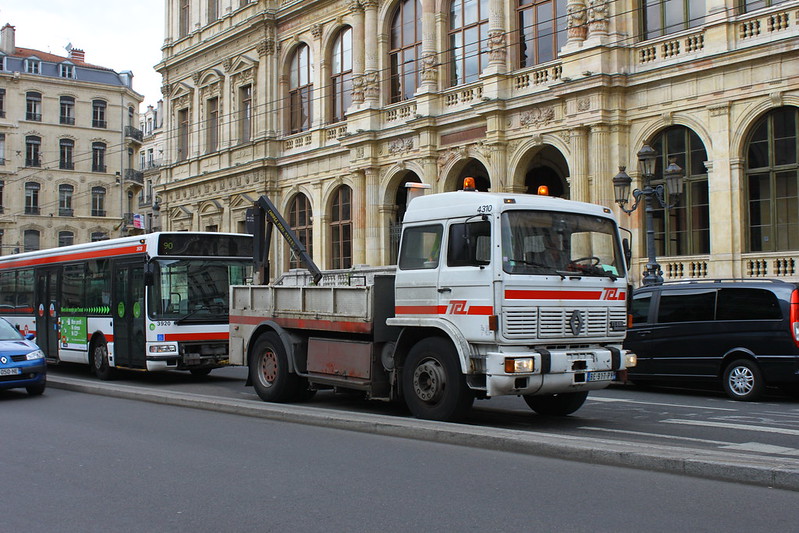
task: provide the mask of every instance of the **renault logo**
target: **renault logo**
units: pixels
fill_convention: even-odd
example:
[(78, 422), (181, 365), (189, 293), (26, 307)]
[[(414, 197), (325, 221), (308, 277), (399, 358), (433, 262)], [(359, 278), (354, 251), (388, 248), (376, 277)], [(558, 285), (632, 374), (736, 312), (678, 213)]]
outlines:
[(3, 356), (4, 357), (0, 357), (0, 363), (5, 364), (7, 364), (8, 360), (7, 357)]
[(583, 320), (581, 314), (578, 310), (574, 310), (571, 315), (569, 322), (570, 329), (573, 335), (576, 336), (580, 333), (583, 327)]

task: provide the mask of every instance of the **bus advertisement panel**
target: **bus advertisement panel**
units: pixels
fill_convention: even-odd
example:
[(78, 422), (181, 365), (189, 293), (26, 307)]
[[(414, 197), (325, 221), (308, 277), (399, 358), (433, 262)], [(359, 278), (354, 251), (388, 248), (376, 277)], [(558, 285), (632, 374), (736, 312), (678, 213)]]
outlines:
[(101, 379), (109, 379), (116, 368), (147, 370), (185, 369), (201, 376), (228, 362), (228, 308), (229, 286), (250, 283), (252, 276), (252, 236), (240, 234), (181, 232), (177, 233), (154, 233), (0, 257), (0, 314), (25, 334), (32, 333), (50, 363), (69, 362), (88, 364)]

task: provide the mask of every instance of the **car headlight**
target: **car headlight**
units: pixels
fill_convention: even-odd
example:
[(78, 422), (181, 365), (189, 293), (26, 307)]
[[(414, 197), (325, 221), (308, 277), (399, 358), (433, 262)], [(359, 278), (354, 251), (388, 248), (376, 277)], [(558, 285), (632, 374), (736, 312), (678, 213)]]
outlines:
[(26, 360), (30, 361), (33, 360), (44, 359), (45, 357), (44, 353), (40, 350), (36, 350), (32, 352), (31, 352), (26, 355)]

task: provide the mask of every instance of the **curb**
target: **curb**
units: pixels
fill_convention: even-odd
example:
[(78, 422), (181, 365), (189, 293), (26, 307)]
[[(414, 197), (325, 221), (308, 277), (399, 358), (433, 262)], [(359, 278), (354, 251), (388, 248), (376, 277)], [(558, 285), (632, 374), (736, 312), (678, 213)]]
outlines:
[(116, 383), (92, 382), (60, 376), (48, 376), (48, 387), (133, 400), (213, 411), (245, 416), (388, 436), (545, 457), (587, 463), (641, 469), (783, 489), (799, 491), (799, 460), (748, 455), (668, 446), (632, 443), (614, 440), (481, 427), (334, 410), (322, 410), (288, 404), (278, 404), (221, 398), (149, 388), (133, 387)]

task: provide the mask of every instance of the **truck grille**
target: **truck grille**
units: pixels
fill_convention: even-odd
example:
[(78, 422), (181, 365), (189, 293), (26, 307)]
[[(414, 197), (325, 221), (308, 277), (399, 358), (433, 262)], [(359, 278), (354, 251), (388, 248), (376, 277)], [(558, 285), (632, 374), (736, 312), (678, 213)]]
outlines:
[(546, 339), (569, 338), (576, 337), (572, 331), (573, 316), (576, 310), (580, 320), (575, 322), (579, 328), (577, 337), (592, 337), (623, 336), (624, 330), (617, 331), (611, 330), (611, 322), (617, 322), (626, 323), (626, 311), (623, 307), (618, 309), (598, 308), (575, 308), (559, 309), (537, 308), (515, 308), (503, 310), (503, 332), (505, 337), (513, 339), (530, 338)]

